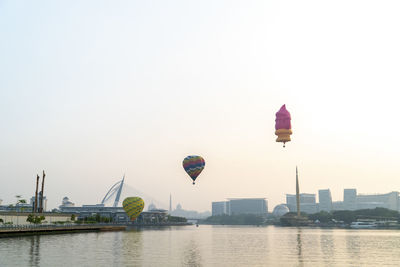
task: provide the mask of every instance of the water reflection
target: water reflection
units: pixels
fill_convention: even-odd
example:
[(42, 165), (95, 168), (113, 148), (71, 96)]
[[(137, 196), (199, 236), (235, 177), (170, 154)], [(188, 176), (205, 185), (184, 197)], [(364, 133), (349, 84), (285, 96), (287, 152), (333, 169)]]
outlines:
[(303, 229), (299, 228), (297, 230), (297, 251), (299, 266), (303, 266), (303, 261), (302, 240), (302, 230)]
[(320, 240), (321, 252), (322, 250), (324, 260), (327, 265), (332, 264), (332, 259), (334, 259), (334, 252), (335, 250), (333, 237), (331, 232), (328, 232), (330, 233), (320, 235)]
[(202, 226), (201, 228), (187, 227), (174, 227), (162, 230), (145, 229), (120, 232), (94, 233), (20, 237), (0, 239), (0, 266), (37, 266), (390, 266), (399, 266), (400, 258), (398, 251), (400, 247), (400, 232), (388, 230), (377, 230), (373, 231), (363, 230), (322, 229), (270, 227), (266, 228), (252, 227), (222, 227)]
[(351, 261), (354, 263), (359, 261), (360, 257), (360, 236), (351, 234), (354, 232), (349, 231), (346, 235), (346, 239), (345, 237), (346, 243), (346, 248), (349, 254), (352, 255)]
[(191, 239), (185, 247), (183, 261), (183, 265), (186, 266), (202, 266), (201, 263), (201, 253), (198, 245), (196, 241), (197, 240)]
[(136, 229), (130, 229), (129, 232), (124, 233), (120, 231), (121, 237), (120, 252), (123, 260), (124, 266), (141, 266), (143, 258), (143, 231)]
[(30, 251), (29, 249), (30, 260), (31, 266), (40, 266), (40, 236), (39, 235), (35, 236), (31, 236), (27, 238), (30, 238)]

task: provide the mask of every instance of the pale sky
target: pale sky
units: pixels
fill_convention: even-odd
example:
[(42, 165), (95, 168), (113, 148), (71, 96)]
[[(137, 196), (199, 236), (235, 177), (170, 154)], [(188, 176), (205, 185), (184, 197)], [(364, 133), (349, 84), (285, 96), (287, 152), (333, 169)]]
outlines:
[[(18, 193), (28, 198), (34, 194), (36, 172), (47, 171), (46, 193), (51, 209), (60, 205), (63, 196), (67, 196), (78, 205), (98, 203), (113, 184), (126, 174), (126, 183), (167, 204), (172, 192), (174, 206), (180, 202), (184, 209), (211, 210), (211, 202), (233, 197), (267, 197), (270, 212), (276, 204), (285, 202), (285, 194), (295, 192), (295, 165), (299, 166), (301, 192), (317, 193), (318, 189), (331, 188), (334, 200), (342, 200), (344, 188), (357, 188), (359, 193), (383, 193), (400, 190), (399, 142), (400, 36), (400, 1), (234, 1), (230, 0), (174, 1), (0, 1), (0, 198), (5, 203), (14, 202)], [(274, 134), (275, 113), (283, 103), (291, 113), (293, 133), (291, 141), (284, 150)], [(204, 156), (206, 166), (194, 187), (182, 167), (183, 158), (191, 154)]]

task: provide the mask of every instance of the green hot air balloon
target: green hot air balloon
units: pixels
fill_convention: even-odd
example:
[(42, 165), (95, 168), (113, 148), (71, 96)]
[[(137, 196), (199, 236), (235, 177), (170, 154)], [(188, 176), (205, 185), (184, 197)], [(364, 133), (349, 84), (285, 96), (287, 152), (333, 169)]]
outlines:
[(133, 222), (139, 215), (140, 215), (144, 208), (144, 200), (139, 197), (127, 197), (129, 198), (125, 198), (122, 204), (124, 210)]

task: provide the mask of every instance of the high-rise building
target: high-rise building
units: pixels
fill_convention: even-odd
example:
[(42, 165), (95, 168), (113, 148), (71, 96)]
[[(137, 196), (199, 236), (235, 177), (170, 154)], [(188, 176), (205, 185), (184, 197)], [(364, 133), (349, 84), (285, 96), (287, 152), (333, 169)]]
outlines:
[(323, 189), (318, 191), (319, 199), (319, 203), (318, 208), (319, 206), (319, 211), (325, 211), (330, 212), (332, 209), (332, 200), (331, 193), (329, 189)]
[[(300, 204), (300, 211), (303, 212), (311, 214), (317, 212), (316, 196), (317, 195), (313, 194), (301, 193), (303, 194), (299, 194)], [(296, 195), (294, 194), (286, 194), (286, 204), (290, 211), (293, 212), (297, 212), (297, 206)]]
[(212, 216), (216, 216), (220, 215), (229, 214), (228, 205), (229, 202), (225, 201), (220, 201), (218, 202), (212, 202)]
[(356, 210), (357, 206), (357, 190), (355, 189), (344, 189), (343, 208), (345, 210)]

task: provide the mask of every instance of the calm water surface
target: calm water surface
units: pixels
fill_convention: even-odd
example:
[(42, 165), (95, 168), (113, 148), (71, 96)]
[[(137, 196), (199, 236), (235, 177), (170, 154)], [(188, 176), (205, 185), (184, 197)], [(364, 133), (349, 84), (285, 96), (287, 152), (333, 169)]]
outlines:
[(0, 239), (0, 266), (400, 266), (400, 231), (382, 230), (307, 229), (269, 227), (260, 227), (206, 226), (202, 225), (197, 228), (193, 226), (172, 227), (157, 229), (150, 228), (120, 232), (69, 234)]

